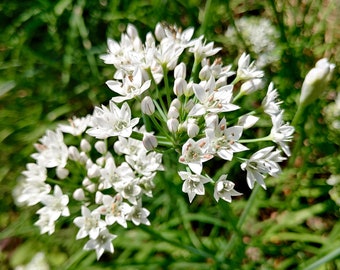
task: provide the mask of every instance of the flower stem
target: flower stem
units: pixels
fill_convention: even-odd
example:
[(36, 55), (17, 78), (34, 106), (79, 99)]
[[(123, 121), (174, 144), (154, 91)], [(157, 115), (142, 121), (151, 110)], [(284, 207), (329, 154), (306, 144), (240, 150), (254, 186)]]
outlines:
[(246, 219), (249, 214), (251, 209), (254, 205), (255, 200), (259, 191), (261, 186), (257, 184), (254, 188), (241, 215), (238, 222), (237, 221), (236, 230), (238, 231), (233, 232), (233, 233), (228, 244), (225, 248), (221, 254), (224, 254), (224, 256), (228, 256), (231, 251), (234, 250), (236, 243), (237, 239), (240, 235), (241, 230), (244, 223)]
[(242, 139), (237, 142), (241, 143), (251, 143), (258, 142), (267, 141), (271, 141), (272, 139), (270, 135), (268, 135), (268, 136), (260, 138), (250, 139)]

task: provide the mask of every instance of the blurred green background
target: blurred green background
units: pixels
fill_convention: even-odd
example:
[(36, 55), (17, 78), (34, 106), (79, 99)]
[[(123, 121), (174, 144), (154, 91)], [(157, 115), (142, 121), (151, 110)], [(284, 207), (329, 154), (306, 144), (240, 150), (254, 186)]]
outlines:
[[(340, 183), (332, 186), (326, 182), (330, 177), (340, 175), (339, 130), (332, 128), (332, 123), (339, 115), (325, 117), (325, 107), (332, 106), (339, 90), (340, 42), (340, 3), (336, 0), (242, 1), (238, 0), (224, 1), (189, 1), (145, 0), (118, 1), (100, 0), (21, 1), (16, 0), (0, 2), (0, 138), (1, 146), (0, 165), (0, 269), (9, 269), (28, 262), (37, 251), (45, 252), (52, 269), (340, 269), (340, 231), (339, 212)], [(309, 107), (302, 128), (304, 136), (303, 146), (293, 165), (284, 167), (283, 173), (279, 178), (267, 180), (268, 192), (261, 190), (243, 227), (237, 228), (238, 217), (247, 203), (246, 198), (237, 200), (230, 205), (199, 200), (190, 205), (178, 185), (157, 181), (154, 199), (148, 201), (152, 226), (118, 231), (119, 237), (114, 242), (115, 252), (112, 256), (106, 255), (97, 263), (94, 254), (80, 251), (83, 243), (74, 243), (75, 230), (68, 228), (51, 236), (41, 235), (33, 225), (35, 220), (34, 209), (23, 209), (16, 207), (11, 194), (17, 180), (34, 150), (33, 144), (44, 134), (46, 129), (55, 127), (59, 121), (91, 113), (95, 105), (108, 102), (112, 93), (105, 85), (105, 81), (112, 78), (113, 68), (102, 63), (98, 56), (106, 52), (107, 37), (118, 40), (129, 22), (136, 26), (142, 38), (155, 27), (156, 23), (162, 21), (185, 28), (195, 26), (195, 36), (204, 34), (207, 39), (222, 47), (221, 55), (224, 63), (235, 63), (241, 52), (246, 51), (255, 59), (257, 55), (240, 31), (236, 44), (224, 35), (228, 28), (235, 26), (238, 20), (246, 17), (267, 18), (278, 31), (277, 48), (280, 59), (264, 67), (267, 77), (274, 82), (282, 99), (287, 121), (291, 121), (296, 110), (296, 102), (304, 77), (319, 58), (326, 57), (337, 65), (332, 82), (316, 103)], [(232, 241), (236, 244), (228, 245)]]

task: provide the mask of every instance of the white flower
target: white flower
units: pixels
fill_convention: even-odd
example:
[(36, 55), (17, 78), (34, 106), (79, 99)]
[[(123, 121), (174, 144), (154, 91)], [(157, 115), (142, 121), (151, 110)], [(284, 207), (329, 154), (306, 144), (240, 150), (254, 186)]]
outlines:
[(87, 236), (88, 236), (92, 239), (96, 239), (99, 235), (100, 231), (104, 229), (106, 227), (106, 223), (102, 220), (100, 219), (100, 215), (99, 213), (94, 211), (92, 213), (86, 206), (82, 206), (81, 209), (82, 216), (80, 217), (76, 217), (73, 222), (78, 228), (79, 226), (79, 230), (76, 236), (76, 239), (81, 239)]
[(248, 55), (245, 53), (243, 53), (239, 59), (238, 62), (237, 77), (241, 80), (247, 80), (257, 78), (261, 78), (264, 76), (264, 72), (256, 69), (255, 62), (251, 62), (250, 64), (250, 55)]
[(170, 43), (173, 43), (175, 47), (183, 48), (183, 49), (191, 45), (193, 42), (191, 39), (193, 35), (194, 31), (194, 27), (190, 27), (182, 31), (182, 29), (177, 27), (176, 25), (172, 26), (164, 24), (158, 23), (157, 24), (155, 28), (155, 33), (157, 40), (161, 41), (165, 40)]
[(139, 198), (141, 194), (142, 190), (141, 187), (138, 186), (138, 181), (137, 179), (129, 180), (125, 180), (125, 179), (115, 184), (115, 189), (123, 198), (127, 199), (130, 203), (135, 204), (137, 203), (137, 198)]
[(47, 176), (47, 172), (46, 168), (35, 163), (28, 163), (26, 166), (27, 170), (23, 171), (22, 174), (26, 176), (26, 179), (28, 182), (33, 181), (39, 181), (43, 182), (46, 180)]
[(157, 48), (155, 52), (154, 56), (156, 60), (161, 66), (165, 66), (168, 70), (172, 70), (176, 67), (179, 56), (182, 54), (183, 50), (184, 49), (176, 46), (175, 47), (173, 41), (169, 39), (163, 39)]
[(109, 109), (102, 104), (102, 108), (96, 107), (92, 118), (92, 122), (93, 127), (87, 130), (87, 133), (91, 136), (95, 137), (98, 139), (105, 139), (112, 136), (119, 136), (128, 137), (132, 134), (132, 129), (138, 122), (140, 118), (135, 118), (131, 119), (131, 111), (129, 105), (124, 102), (120, 110), (115, 103), (111, 100), (109, 104)]
[(271, 82), (268, 87), (267, 93), (265, 97), (262, 102), (262, 107), (263, 105), (264, 112), (271, 116), (275, 116), (279, 114), (281, 112), (280, 105), (282, 102), (277, 99), (278, 97), (278, 93), (276, 89), (274, 89), (274, 84)]
[(68, 125), (64, 124), (61, 124), (57, 127), (64, 133), (68, 133), (74, 135), (72, 136), (77, 136), (82, 134), (86, 130), (90, 123), (90, 117), (88, 114), (86, 117), (82, 117), (80, 118), (74, 117), (71, 119), (69, 119), (69, 123)]
[(227, 112), (236, 110), (240, 107), (231, 103), (233, 92), (233, 86), (229, 85), (223, 86), (216, 91), (215, 86), (216, 86), (214, 77), (212, 75), (208, 81), (204, 81), (199, 84), (193, 84), (193, 90), (195, 94), (200, 103), (195, 104), (189, 113), (189, 116), (199, 116), (203, 115), (207, 112), (212, 112), (216, 113), (223, 112)]
[(241, 34), (245, 42), (251, 51), (255, 53), (257, 57), (256, 66), (263, 67), (277, 61), (280, 59), (280, 54), (282, 50), (278, 43), (280, 34), (276, 27), (266, 18), (258, 16), (254, 17), (249, 17), (243, 16), (239, 19), (235, 19), (235, 23), (237, 30), (237, 32), (233, 26), (229, 26), (225, 34), (228, 39), (228, 42), (232, 43), (232, 45), (239, 47), (240, 40), (238, 35)]
[(242, 126), (235, 126), (226, 128), (226, 121), (224, 117), (219, 124), (215, 123), (213, 126), (206, 128), (205, 132), (208, 141), (209, 149), (208, 151), (213, 154), (217, 154), (220, 158), (231, 161), (233, 157), (233, 153), (240, 152), (248, 150), (248, 148), (241, 144), (237, 142), (240, 138), (242, 134), (243, 128)]
[(147, 209), (142, 207), (141, 200), (138, 200), (137, 204), (132, 206), (130, 209), (130, 211), (127, 216), (127, 219), (132, 221), (136, 226), (139, 226), (141, 224), (150, 225), (150, 221), (146, 218), (148, 217), (150, 213)]
[(54, 233), (55, 229), (55, 222), (56, 220), (46, 213), (42, 213), (41, 215), (40, 213), (39, 219), (33, 224), (35, 225), (39, 227), (40, 227), (40, 233), (42, 234), (47, 233), (50, 235)]
[(130, 155), (125, 157), (126, 161), (128, 162), (132, 169), (134, 169), (139, 175), (143, 175), (147, 176), (158, 170), (163, 170), (162, 161), (162, 154), (154, 152), (155, 151), (146, 152), (146, 150), (138, 152), (136, 155)]
[(124, 179), (129, 181), (134, 179), (135, 177), (133, 170), (130, 167), (126, 162), (121, 163), (119, 166), (116, 166), (114, 159), (111, 157), (106, 160), (104, 168), (100, 168), (100, 175), (101, 175), (99, 184), (98, 189), (107, 189), (111, 187), (116, 185), (116, 184)]
[(69, 198), (68, 195), (64, 195), (62, 192), (61, 188), (57, 185), (55, 185), (53, 195), (49, 195), (49, 194), (42, 197), (41, 201), (45, 206), (37, 211), (38, 214), (45, 214), (50, 215), (51, 219), (56, 220), (61, 216), (69, 216), (70, 214), (69, 210), (67, 206), (69, 202)]
[(40, 252), (36, 253), (29, 263), (25, 265), (20, 265), (14, 268), (14, 270), (49, 270), (50, 268), (46, 260), (45, 254), (43, 252)]
[[(16, 204), (20, 205), (24, 205), (31, 206), (41, 202), (42, 198), (46, 195), (51, 191), (51, 187), (50, 185), (45, 183), (44, 177), (39, 179), (32, 175), (28, 178), (20, 179), (19, 183), (18, 184), (13, 191), (13, 195), (15, 199)], [(35, 168), (35, 166), (28, 166), (31, 164), (27, 164), (29, 169)], [(24, 171), (31, 175), (32, 171), (31, 171)], [(39, 167), (38, 165), (37, 168)]]
[(55, 131), (47, 130), (45, 135), (39, 140), (42, 144), (35, 144), (35, 148), (39, 151), (31, 155), (37, 162), (37, 164), (43, 166), (47, 168), (59, 167), (65, 167), (67, 161), (68, 155), (68, 150), (63, 140), (63, 133), (58, 129)]
[(291, 126), (287, 123), (284, 124), (282, 119), (283, 115), (283, 111), (281, 111), (278, 115), (274, 116), (272, 116), (272, 120), (273, 126), (271, 130), (270, 135), (271, 139), (276, 143), (280, 145), (282, 149), (287, 156), (290, 156), (290, 150), (288, 145), (286, 144), (292, 141), (294, 131), (294, 127)]
[(207, 139), (203, 138), (197, 141), (197, 142), (190, 138), (189, 138), (186, 143), (182, 146), (182, 154), (179, 158), (179, 162), (183, 164), (187, 164), (192, 171), (197, 174), (200, 175), (202, 171), (203, 167), (202, 163), (209, 160), (213, 158), (212, 154), (207, 153), (207, 146), (208, 148)]
[(217, 182), (215, 184), (214, 193), (214, 197), (216, 201), (219, 201), (220, 198), (230, 203), (232, 202), (232, 196), (239, 196), (243, 194), (234, 190), (234, 188), (235, 184), (227, 179), (227, 175), (221, 175)]
[(190, 204), (191, 203), (196, 195), (204, 195), (205, 193), (204, 184), (212, 181), (208, 178), (201, 175), (195, 174), (190, 173), (192, 172), (179, 171), (178, 173), (181, 178), (184, 182), (182, 187), (182, 191), (188, 194), (189, 200)]
[(98, 261), (105, 251), (107, 251), (111, 253), (114, 253), (114, 248), (112, 242), (112, 240), (116, 238), (117, 236), (110, 233), (107, 229), (104, 229), (100, 231), (99, 236), (95, 239), (91, 239), (85, 244), (84, 249), (85, 250), (96, 250), (97, 259)]
[(214, 48), (214, 42), (211, 42), (207, 44), (206, 43), (201, 40), (203, 40), (203, 36), (201, 36), (201, 37), (195, 40), (192, 47), (189, 48), (189, 52), (190, 52), (194, 53), (194, 57), (200, 61), (205, 58), (210, 56), (214, 55), (219, 52), (222, 48)]
[[(126, 138), (119, 136), (117, 141), (114, 144), (114, 149), (117, 154), (122, 155), (120, 154), (131, 155), (137, 155), (137, 153), (141, 151), (145, 151), (145, 149), (142, 142), (138, 140), (134, 139), (130, 137)], [(141, 132), (145, 133), (141, 130), (140, 132)]]
[(121, 195), (117, 194), (117, 195), (113, 197), (109, 195), (102, 195), (101, 201), (102, 200), (103, 205), (99, 206), (95, 211), (105, 216), (105, 221), (107, 225), (111, 225), (115, 223), (116, 222), (122, 226), (126, 228), (127, 226), (126, 220), (126, 216), (129, 212), (130, 210), (130, 206), (125, 202), (123, 202)]
[(122, 83), (118, 81), (110, 80), (106, 82), (107, 86), (113, 91), (119, 94), (121, 96), (113, 97), (112, 99), (113, 101), (118, 103), (135, 98), (137, 96), (139, 96), (144, 92), (149, 89), (149, 88), (151, 84), (151, 80), (148, 80), (144, 82), (143, 81), (141, 68), (137, 68), (132, 76), (127, 76), (124, 78)]
[(250, 158), (241, 164), (241, 169), (247, 171), (247, 181), (249, 188), (253, 189), (255, 181), (259, 184), (266, 190), (266, 186), (263, 180), (266, 175), (268, 174), (272, 176), (277, 176), (280, 171), (281, 173), (281, 169), (278, 163), (286, 159), (280, 155), (281, 151), (277, 150), (273, 151), (274, 146), (270, 146), (262, 149), (253, 154)]

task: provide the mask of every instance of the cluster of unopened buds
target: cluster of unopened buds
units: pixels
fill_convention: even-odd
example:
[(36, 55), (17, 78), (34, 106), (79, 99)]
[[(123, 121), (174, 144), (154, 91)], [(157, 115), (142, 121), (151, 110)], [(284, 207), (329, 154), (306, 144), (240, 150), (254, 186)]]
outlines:
[[(80, 118), (73, 117), (68, 124), (60, 124), (55, 131), (48, 130), (35, 146), (37, 152), (32, 155), (35, 163), (29, 163), (14, 193), (18, 205), (32, 206), (38, 204), (43, 206), (37, 211), (39, 218), (35, 224), (40, 227), (41, 233), (52, 234), (62, 223), (62, 217), (72, 218), (73, 222), (79, 229), (76, 239), (88, 238), (84, 250), (95, 250), (98, 260), (105, 251), (114, 252), (112, 241), (115, 237), (113, 225), (118, 224), (126, 228), (128, 220), (137, 225), (142, 224), (149, 225), (149, 211), (143, 207), (143, 195), (151, 197), (155, 184), (154, 179), (157, 172), (163, 170), (162, 151), (173, 151), (178, 161), (177, 175), (183, 180), (182, 191), (188, 194), (190, 203), (198, 195), (204, 195), (206, 183), (214, 186), (214, 198), (232, 202), (232, 196), (242, 195), (234, 189), (235, 185), (226, 171), (216, 179), (205, 172), (212, 158), (224, 163), (239, 162), (240, 168), (246, 172), (246, 180), (251, 190), (256, 182), (266, 189), (264, 180), (267, 175), (276, 176), (281, 170), (278, 163), (286, 159), (282, 154), (291, 155), (288, 146), (294, 131), (293, 127), (283, 121), (283, 114), (277, 92), (271, 82), (261, 103), (255, 108), (244, 108), (236, 103), (244, 97), (264, 88), (263, 72), (259, 70), (245, 53), (238, 60), (237, 71), (232, 71), (232, 65), (225, 66), (220, 58), (211, 61), (210, 57), (218, 53), (221, 48), (215, 48), (213, 43), (207, 43), (203, 37), (193, 38), (194, 28), (184, 30), (158, 23), (154, 34), (148, 33), (143, 44), (134, 26), (128, 24), (126, 33), (122, 34), (120, 42), (108, 39), (108, 53), (101, 56), (102, 61), (115, 67), (114, 79), (107, 81), (107, 86), (115, 93), (109, 104), (95, 107), (93, 114)], [(257, 133), (260, 116), (270, 123), (267, 128), (268, 135), (258, 138), (250, 138)], [(210, 168), (209, 173), (217, 172), (219, 168)], [(259, 149), (258, 142), (265, 146)]]

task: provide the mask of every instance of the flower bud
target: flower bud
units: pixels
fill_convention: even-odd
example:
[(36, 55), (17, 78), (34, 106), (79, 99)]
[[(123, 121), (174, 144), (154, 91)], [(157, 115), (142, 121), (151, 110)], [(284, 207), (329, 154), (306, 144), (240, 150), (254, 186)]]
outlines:
[(85, 152), (81, 152), (79, 158), (79, 162), (83, 164), (86, 164), (89, 159), (89, 158)]
[(191, 97), (189, 96), (193, 95), (194, 91), (193, 93), (193, 82), (189, 82), (188, 84), (187, 82), (187, 86), (184, 90), (184, 95), (187, 97)]
[(87, 174), (89, 178), (95, 178), (100, 176), (100, 167), (98, 165), (94, 164), (91, 166), (89, 167), (91, 168), (88, 168)]
[(182, 62), (176, 66), (174, 70), (174, 78), (176, 79), (180, 78), (185, 79), (186, 75), (186, 65)]
[(169, 108), (169, 110), (167, 116), (169, 118), (177, 118), (179, 117), (179, 113), (177, 108), (172, 106)]
[(177, 78), (174, 83), (173, 90), (176, 96), (178, 96), (178, 97), (182, 96), (187, 89), (187, 82), (183, 79), (181, 78)]
[(193, 119), (188, 119), (187, 129), (187, 133), (190, 138), (196, 137), (199, 132), (199, 126), (197, 125), (195, 120)]
[(238, 125), (242, 126), (244, 128), (242, 129), (247, 129), (253, 126), (259, 119), (260, 118), (252, 115), (244, 115), (242, 116), (238, 119)]
[(335, 68), (334, 64), (329, 63), (327, 58), (323, 58), (318, 61), (317, 62), (314, 68), (309, 71), (306, 76), (302, 86), (300, 100), (300, 105), (305, 106), (311, 103), (318, 98), (323, 91), (327, 83), (331, 78), (333, 72)]
[(160, 41), (167, 36), (166, 35), (164, 28), (161, 23), (157, 23), (156, 27), (155, 28), (155, 35), (157, 40)]
[(101, 154), (105, 154), (107, 152), (107, 148), (106, 144), (102, 141), (97, 141), (94, 146), (97, 151)]
[(80, 145), (81, 150), (84, 152), (89, 152), (91, 150), (91, 146), (90, 144), (86, 139), (82, 139)]
[(144, 114), (148, 115), (152, 115), (155, 111), (155, 106), (153, 102), (153, 101), (150, 96), (147, 96), (142, 100), (141, 105), (141, 109)]
[(68, 148), (68, 152), (69, 156), (68, 154), (69, 159), (74, 160), (72, 161), (76, 161), (80, 160), (80, 154), (78, 150), (75, 146), (71, 146)]
[(95, 203), (98, 204), (102, 204), (103, 196), (103, 194), (99, 191), (97, 191), (95, 195)]
[(87, 177), (85, 177), (82, 182), (82, 184), (84, 187), (88, 187), (87, 186), (92, 184), (92, 181)]
[(179, 121), (175, 118), (171, 118), (167, 120), (167, 126), (170, 132), (174, 133), (177, 132), (179, 125)]
[(210, 67), (207, 65), (206, 65), (200, 70), (199, 75), (200, 80), (209, 80), (212, 74), (210, 70)]
[(158, 143), (157, 139), (153, 134), (149, 133), (144, 133), (143, 138), (143, 144), (145, 148), (149, 151), (150, 151), (157, 147)]
[(82, 188), (80, 188), (76, 189), (73, 193), (73, 198), (78, 201), (83, 201), (85, 198), (85, 194)]
[(249, 80), (243, 83), (241, 86), (240, 92), (244, 95), (247, 95), (252, 93), (260, 89), (263, 85), (262, 79), (256, 79)]
[(56, 170), (56, 174), (59, 179), (64, 179), (68, 176), (69, 172), (69, 170), (65, 168), (61, 167), (57, 167)]
[(135, 26), (131, 24), (128, 24), (127, 27), (126, 31), (129, 37), (133, 39), (134, 39), (138, 37), (138, 32)]
[(184, 108), (186, 112), (188, 112), (192, 109), (195, 104), (193, 100), (194, 99), (191, 99), (186, 103)]
[(179, 99), (175, 98), (175, 100), (174, 98), (170, 104), (170, 107), (174, 107), (178, 109), (176, 110), (179, 110), (181, 106), (181, 103)]

